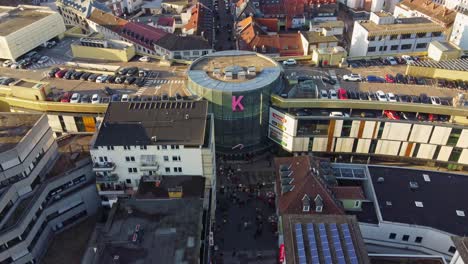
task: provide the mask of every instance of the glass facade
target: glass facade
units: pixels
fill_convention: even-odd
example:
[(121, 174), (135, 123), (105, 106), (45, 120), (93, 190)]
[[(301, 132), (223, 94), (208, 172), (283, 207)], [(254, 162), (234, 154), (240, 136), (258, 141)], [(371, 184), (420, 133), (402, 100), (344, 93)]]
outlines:
[(253, 90), (241, 91), (237, 92), (212, 89), (205, 88), (190, 80), (188, 83), (189, 89), (199, 96), (209, 101), (209, 112), (213, 113), (215, 126), (215, 138), (217, 151), (228, 153), (240, 153), (254, 151), (267, 142), (268, 122), (271, 90), (279, 84), (280, 78), (273, 80), (265, 87)]

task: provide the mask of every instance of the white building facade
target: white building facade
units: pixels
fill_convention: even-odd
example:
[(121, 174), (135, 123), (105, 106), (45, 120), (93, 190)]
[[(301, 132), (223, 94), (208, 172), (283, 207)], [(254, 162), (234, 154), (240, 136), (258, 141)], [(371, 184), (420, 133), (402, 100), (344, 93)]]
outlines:
[(452, 32), (450, 38), (450, 42), (456, 45), (461, 49), (465, 51), (468, 51), (468, 12), (466, 11), (464, 12), (460, 12), (456, 14), (455, 20), (453, 24)]
[(382, 17), (382, 14), (372, 13), (369, 21), (355, 21), (349, 53), (349, 57), (360, 57), (375, 56), (375, 57), (401, 54), (422, 53), (427, 52), (430, 41), (443, 41), (445, 38), (443, 27), (423, 18), (410, 18), (396, 19), (391, 15)]

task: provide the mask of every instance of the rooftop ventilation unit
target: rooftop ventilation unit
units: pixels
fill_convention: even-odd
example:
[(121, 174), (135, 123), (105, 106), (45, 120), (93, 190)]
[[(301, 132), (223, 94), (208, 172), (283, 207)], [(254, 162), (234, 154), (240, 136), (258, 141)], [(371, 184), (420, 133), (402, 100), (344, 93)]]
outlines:
[(384, 178), (383, 177), (379, 177), (377, 180), (378, 183), (383, 183), (384, 182)]
[(238, 79), (244, 80), (245, 78), (246, 80), (246, 72), (244, 71), (239, 71), (237, 75), (238, 75)]
[(232, 80), (233, 78), (233, 73), (229, 71), (226, 71), (225, 74), (224, 79), (227, 80)]
[(392, 202), (390, 201), (386, 201), (386, 205), (388, 206), (392, 206)]
[(424, 207), (422, 202), (418, 201), (415, 201), (415, 203), (416, 207), (423, 208)]
[(456, 214), (461, 217), (465, 217), (465, 212), (461, 210), (456, 210)]
[(219, 78), (220, 76), (221, 78), (221, 72), (220, 68), (214, 68), (213, 73), (213, 75)]
[(249, 66), (247, 70), (248, 75), (253, 76), (257, 75), (256, 74), (256, 68), (253, 66)]
[(411, 189), (413, 189), (414, 190), (419, 188), (419, 186), (417, 182), (415, 182), (411, 181), (409, 184)]
[(157, 136), (152, 136), (151, 139), (152, 142), (156, 142), (157, 140)]
[(429, 175), (427, 174), (423, 174), (424, 181), (426, 182), (430, 182), (431, 180)]

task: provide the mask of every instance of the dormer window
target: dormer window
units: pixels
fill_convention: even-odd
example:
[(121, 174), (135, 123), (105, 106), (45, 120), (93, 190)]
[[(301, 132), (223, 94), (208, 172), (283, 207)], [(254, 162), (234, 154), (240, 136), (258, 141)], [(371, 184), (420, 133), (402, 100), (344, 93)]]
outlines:
[(303, 208), (303, 212), (309, 212), (310, 210), (310, 199), (306, 193), (302, 199)]
[(315, 211), (319, 213), (322, 212), (323, 208), (323, 200), (319, 194), (318, 193), (314, 200), (315, 204)]

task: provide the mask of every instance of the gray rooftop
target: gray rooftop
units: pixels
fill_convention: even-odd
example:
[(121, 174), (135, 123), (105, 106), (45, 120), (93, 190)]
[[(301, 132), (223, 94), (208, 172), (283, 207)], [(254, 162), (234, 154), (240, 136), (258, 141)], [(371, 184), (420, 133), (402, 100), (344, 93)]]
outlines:
[[(282, 71), (282, 67), (272, 59), (254, 52), (244, 51), (223, 51), (209, 54), (198, 59), (191, 64), (188, 74), (189, 79), (195, 83), (205, 88), (224, 91), (246, 91), (255, 90), (267, 86), (278, 79)], [(223, 77), (219, 77), (214, 74), (215, 69), (219, 69), (224, 75), (226, 71), (234, 70), (237, 71), (242, 68), (246, 73), (249, 67), (255, 67), (256, 74), (253, 76), (247, 76), (243, 79), (235, 78), (228, 80)]]
[(119, 146), (152, 145), (166, 145), (173, 144), (197, 146), (204, 144), (207, 115), (207, 101), (158, 101), (156, 102), (113, 102), (109, 106), (95, 141), (95, 146)]
[(422, 67), (435, 68), (451, 70), (458, 71), (467, 71), (468, 73), (468, 59), (453, 59), (455, 60), (451, 60), (439, 61), (440, 62), (429, 60), (421, 60), (416, 62), (411, 65), (413, 66)]
[(10, 113), (0, 113), (0, 153), (14, 148), (31, 129), (41, 117), (43, 115), (36, 114)]
[(178, 263), (183, 264), (198, 263), (199, 259), (203, 207), (201, 199), (175, 199), (171, 200), (120, 200), (112, 209), (106, 224), (98, 236), (97, 255), (93, 263), (106, 264), (113, 264), (115, 258), (119, 258), (119, 263), (134, 264), (169, 264)]

